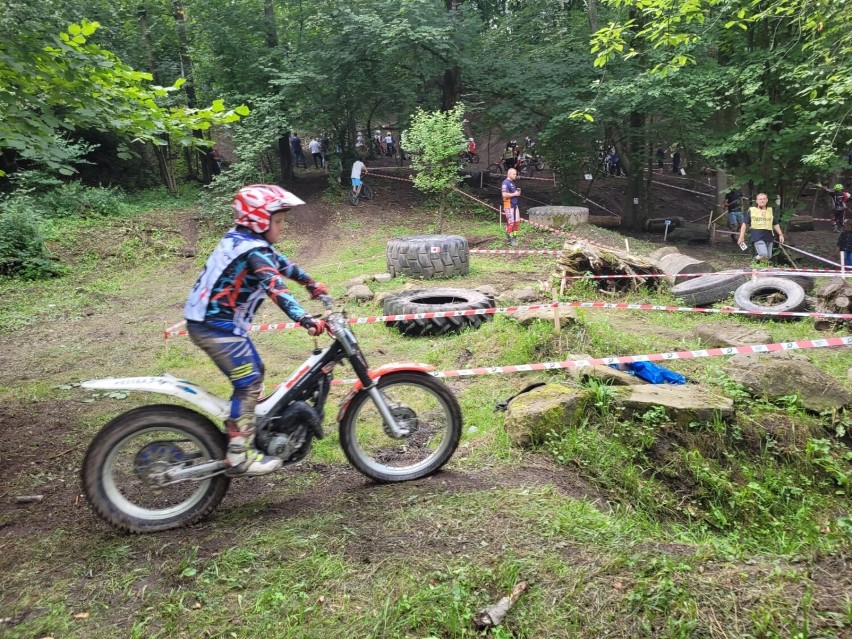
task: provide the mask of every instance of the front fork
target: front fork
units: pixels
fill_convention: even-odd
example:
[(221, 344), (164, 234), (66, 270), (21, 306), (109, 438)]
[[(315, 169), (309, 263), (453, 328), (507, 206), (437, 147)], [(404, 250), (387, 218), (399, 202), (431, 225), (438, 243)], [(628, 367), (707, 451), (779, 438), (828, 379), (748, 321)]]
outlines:
[(347, 355), (352, 367), (383, 419), (385, 434), (395, 439), (402, 439), (411, 434), (410, 429), (400, 427), (393, 415), (384, 394), (378, 389), (376, 381), (370, 378), (367, 366), (356, 344), (348, 339), (349, 335), (341, 335), (338, 339)]

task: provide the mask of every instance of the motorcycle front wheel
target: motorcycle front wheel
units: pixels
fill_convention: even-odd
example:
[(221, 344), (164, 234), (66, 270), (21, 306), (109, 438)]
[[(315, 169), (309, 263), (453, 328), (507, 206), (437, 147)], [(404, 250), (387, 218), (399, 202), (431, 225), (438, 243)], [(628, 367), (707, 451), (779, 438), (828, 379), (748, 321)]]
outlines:
[(343, 450), (350, 463), (363, 474), (378, 482), (402, 482), (426, 477), (435, 473), (450, 459), (458, 446), (462, 429), (461, 410), (455, 397), (446, 385), (428, 374), (412, 372), (398, 372), (382, 376), (378, 382), (378, 387), (399, 426), (411, 432), (400, 440), (391, 436), (386, 431), (383, 418), (368, 393), (363, 389), (353, 398), (340, 424), (340, 439)]
[(165, 478), (168, 471), (178, 469), (184, 470), (203, 463), (224, 459), (226, 452), (226, 436), (208, 419), (195, 411), (175, 405), (164, 404), (141, 407), (117, 416), (98, 433), (88, 448), (82, 467), (82, 481), (85, 494), (95, 513), (116, 529), (132, 533), (158, 532), (192, 524), (204, 518), (216, 508), (225, 496), (231, 480), (223, 474), (171, 483)]

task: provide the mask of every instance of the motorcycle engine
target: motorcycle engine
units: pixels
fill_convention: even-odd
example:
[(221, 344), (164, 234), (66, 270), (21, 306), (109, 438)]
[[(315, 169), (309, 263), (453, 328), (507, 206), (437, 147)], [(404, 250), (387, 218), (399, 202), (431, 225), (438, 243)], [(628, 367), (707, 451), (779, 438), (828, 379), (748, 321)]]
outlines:
[(281, 415), (273, 418), (257, 432), (256, 441), (259, 448), (268, 454), (279, 457), (286, 463), (293, 463), (304, 458), (310, 450), (313, 433), (311, 422), (315, 421), (316, 410), (305, 402), (300, 401), (292, 404), (285, 409)]

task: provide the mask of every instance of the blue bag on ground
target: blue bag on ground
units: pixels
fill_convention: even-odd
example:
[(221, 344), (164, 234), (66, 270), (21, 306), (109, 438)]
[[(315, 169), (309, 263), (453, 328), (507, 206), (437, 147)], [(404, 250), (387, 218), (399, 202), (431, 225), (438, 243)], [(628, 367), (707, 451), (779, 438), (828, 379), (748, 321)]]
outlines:
[(660, 366), (654, 364), (650, 362), (635, 362), (624, 365), (629, 372), (653, 384), (686, 384), (686, 378), (682, 375)]

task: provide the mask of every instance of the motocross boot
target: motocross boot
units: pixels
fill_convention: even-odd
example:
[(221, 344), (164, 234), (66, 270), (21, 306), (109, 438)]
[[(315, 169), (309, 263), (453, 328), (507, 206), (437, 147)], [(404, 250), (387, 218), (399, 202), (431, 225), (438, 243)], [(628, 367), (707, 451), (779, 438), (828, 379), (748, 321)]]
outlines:
[(277, 457), (265, 455), (254, 447), (255, 431), (253, 416), (243, 416), (235, 420), (226, 420), (228, 430), (229, 440), (226, 458), (229, 467), (225, 474), (232, 476), (255, 476), (268, 474), (282, 467), (282, 460)]

